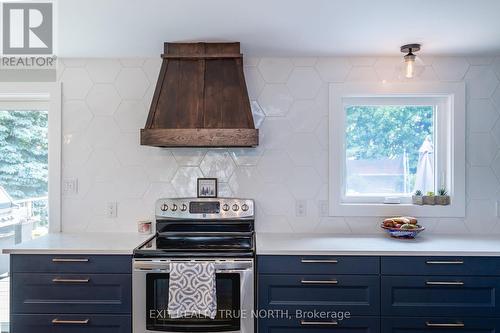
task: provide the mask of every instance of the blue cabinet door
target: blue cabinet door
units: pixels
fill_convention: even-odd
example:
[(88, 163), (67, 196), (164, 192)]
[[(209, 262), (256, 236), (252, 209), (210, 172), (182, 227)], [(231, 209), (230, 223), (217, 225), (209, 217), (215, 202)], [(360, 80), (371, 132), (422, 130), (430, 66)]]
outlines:
[(258, 281), (258, 299), (259, 309), (270, 309), (287, 310), (291, 312), (302, 310), (335, 311), (349, 311), (352, 316), (371, 315), (380, 315), (380, 297), (379, 276), (339, 275), (270, 275), (260, 274)]
[(382, 315), (393, 316), (465, 316), (492, 317), (500, 315), (499, 301), (500, 297), (500, 277), (440, 276), (382, 276), (381, 291)]
[(358, 274), (379, 274), (380, 268), (380, 257), (358, 256), (265, 256), (258, 256), (258, 272), (264, 274), (349, 274), (353, 275)]
[(457, 275), (464, 276), (468, 275), (475, 276), (500, 276), (500, 258), (494, 257), (436, 257), (432, 256), (426, 257), (407, 257), (394, 256), (390, 257), (381, 257), (381, 274), (386, 275)]
[(16, 333), (131, 333), (131, 317), (123, 315), (36, 315), (34, 314), (30, 315), (24, 314), (22, 315), (12, 314), (11, 332)]
[(451, 317), (405, 318), (394, 318), (382, 318), (382, 332), (387, 333), (421, 333), (425, 332), (446, 333), (452, 332), (467, 333), (497, 333), (500, 329), (500, 319), (494, 318), (473, 318)]
[(259, 322), (258, 333), (288, 333), (292, 332), (303, 333), (368, 333), (380, 333), (380, 319), (375, 317), (354, 317), (349, 319), (337, 320), (313, 320), (291, 319), (260, 319)]
[(69, 313), (114, 313), (131, 314), (131, 274), (50, 274), (28, 273), (13, 273), (12, 278), (11, 312), (20, 314)]
[(11, 272), (28, 273), (93, 273), (127, 273), (131, 274), (132, 270), (132, 257), (128, 255), (67, 255), (63, 254), (59, 255), (28, 255), (16, 254), (11, 256)]

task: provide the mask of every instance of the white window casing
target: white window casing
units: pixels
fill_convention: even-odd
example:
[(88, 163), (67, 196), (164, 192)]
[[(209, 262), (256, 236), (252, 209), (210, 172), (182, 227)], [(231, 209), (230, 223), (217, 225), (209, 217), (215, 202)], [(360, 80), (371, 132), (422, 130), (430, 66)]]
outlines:
[(38, 83), (10, 82), (0, 83), (0, 84), (0, 106), (6, 108), (21, 109), (44, 109), (48, 110), (48, 160), (49, 167), (48, 184), (48, 203), (49, 225), (49, 232), (54, 233), (61, 232), (61, 176), (62, 172), (61, 167), (62, 122), (61, 107), (61, 83), (50, 83), (42, 82)]
[[(338, 83), (330, 84), (329, 99), (330, 103), (329, 120), (329, 212), (331, 216), (377, 216), (410, 215), (421, 217), (465, 217), (465, 83), (420, 83)], [(446, 187), (451, 198), (451, 204), (447, 206), (420, 206), (411, 204), (411, 198), (407, 196), (399, 198), (400, 204), (384, 204), (384, 196), (345, 196), (345, 124), (345, 107), (349, 105), (431, 105), (435, 107), (434, 114), (436, 170), (436, 188)]]

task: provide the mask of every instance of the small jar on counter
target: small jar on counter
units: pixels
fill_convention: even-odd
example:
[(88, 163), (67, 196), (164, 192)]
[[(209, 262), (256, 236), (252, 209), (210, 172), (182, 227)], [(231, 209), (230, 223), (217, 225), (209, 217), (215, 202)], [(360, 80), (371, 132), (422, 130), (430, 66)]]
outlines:
[(152, 222), (147, 220), (141, 220), (143, 221), (138, 221), (138, 232), (141, 234), (151, 234), (152, 232)]

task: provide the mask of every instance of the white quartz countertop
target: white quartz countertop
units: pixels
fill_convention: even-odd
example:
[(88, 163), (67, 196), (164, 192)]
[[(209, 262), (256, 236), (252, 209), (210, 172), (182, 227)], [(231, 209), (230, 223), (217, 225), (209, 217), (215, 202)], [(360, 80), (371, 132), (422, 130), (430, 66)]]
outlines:
[(124, 254), (129, 255), (133, 253), (133, 249), (141, 244), (153, 235), (144, 235), (136, 233), (55, 233), (43, 236), (36, 239), (3, 249), (3, 254), (98, 254)]
[(451, 235), (421, 234), (415, 239), (411, 240), (394, 239), (384, 234), (362, 235), (296, 234), (261, 233), (257, 233), (257, 254), (264, 255), (371, 255), (375, 256), (392, 255), (410, 255), (418, 256), (422, 255), (435, 256), (459, 255), (464, 256), (500, 256), (500, 236)]

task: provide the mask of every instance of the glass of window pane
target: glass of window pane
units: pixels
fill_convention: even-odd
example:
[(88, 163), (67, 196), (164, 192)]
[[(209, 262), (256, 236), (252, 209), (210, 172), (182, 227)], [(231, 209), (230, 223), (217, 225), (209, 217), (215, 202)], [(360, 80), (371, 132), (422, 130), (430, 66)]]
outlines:
[(417, 189), (423, 192), (435, 191), (435, 170), (434, 147), (435, 110), (433, 106), (412, 105), (354, 105), (345, 107), (346, 119), (345, 148), (345, 196), (372, 196), (376, 197), (391, 196), (408, 196)]

